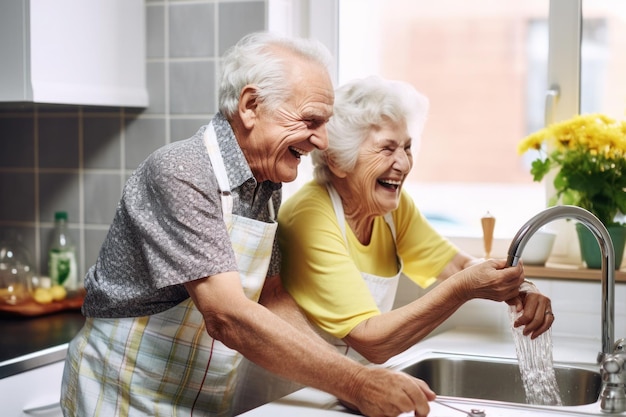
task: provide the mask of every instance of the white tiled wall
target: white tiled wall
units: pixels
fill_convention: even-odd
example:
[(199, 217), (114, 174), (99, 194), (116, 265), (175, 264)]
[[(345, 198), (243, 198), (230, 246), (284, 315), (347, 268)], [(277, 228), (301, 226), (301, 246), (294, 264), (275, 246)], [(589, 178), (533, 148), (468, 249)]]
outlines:
[[(556, 321), (551, 328), (554, 336), (565, 336), (597, 340), (600, 349), (601, 329), (601, 282), (592, 281), (541, 279), (530, 278), (542, 293), (551, 298)], [(495, 332), (510, 332), (510, 323), (507, 304), (485, 300), (472, 300), (455, 312), (435, 333), (457, 327), (477, 327), (491, 329)], [(626, 283), (617, 283), (615, 290), (615, 339), (626, 337)], [(395, 307), (408, 303), (426, 292), (407, 279), (403, 279), (400, 283)]]

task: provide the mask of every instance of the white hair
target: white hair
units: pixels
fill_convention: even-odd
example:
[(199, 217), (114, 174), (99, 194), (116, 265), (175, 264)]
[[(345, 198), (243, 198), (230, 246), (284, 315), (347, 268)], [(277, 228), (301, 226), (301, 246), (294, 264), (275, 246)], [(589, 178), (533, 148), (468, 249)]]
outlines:
[(328, 49), (318, 41), (311, 39), (283, 37), (269, 32), (256, 32), (247, 35), (227, 51), (223, 59), (221, 80), (219, 90), (219, 110), (229, 119), (236, 113), (242, 89), (247, 85), (257, 85), (257, 100), (267, 106), (270, 111), (275, 109), (287, 100), (292, 90), (292, 86), (285, 82), (289, 62), (281, 51), (286, 51), (298, 57), (318, 64), (328, 69), (331, 63), (331, 55)]
[(428, 111), (429, 101), (411, 85), (403, 81), (386, 80), (376, 76), (371, 76), (366, 78), (354, 80), (336, 89), (333, 115), (327, 125), (328, 135), (328, 147), (325, 151), (316, 150), (311, 154), (314, 167), (314, 179), (322, 185), (330, 182), (331, 174), (327, 160), (332, 160), (337, 167), (346, 172), (352, 172), (356, 164), (360, 147), (371, 131), (387, 121), (394, 123), (406, 122), (413, 146), (418, 147)]

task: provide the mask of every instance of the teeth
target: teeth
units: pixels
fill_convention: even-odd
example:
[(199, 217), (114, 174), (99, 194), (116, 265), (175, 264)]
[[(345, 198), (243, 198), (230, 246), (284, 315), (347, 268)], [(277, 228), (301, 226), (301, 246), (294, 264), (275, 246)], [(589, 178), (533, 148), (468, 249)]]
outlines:
[(380, 182), (383, 183), (391, 185), (399, 186), (401, 183), (401, 181), (397, 180), (385, 179), (381, 179)]
[(302, 149), (292, 146), (291, 145), (290, 150), (291, 150), (297, 153), (302, 156), (306, 156), (308, 153), (308, 152)]

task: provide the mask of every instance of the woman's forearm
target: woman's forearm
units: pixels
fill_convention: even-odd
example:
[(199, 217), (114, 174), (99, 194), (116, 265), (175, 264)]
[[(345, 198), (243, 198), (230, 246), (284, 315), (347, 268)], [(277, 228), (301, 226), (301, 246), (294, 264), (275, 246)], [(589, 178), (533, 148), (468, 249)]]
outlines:
[(375, 363), (381, 363), (393, 356), (402, 352), (420, 341), (452, 315), (467, 299), (465, 295), (457, 289), (455, 283), (451, 281), (443, 281), (422, 297), (404, 306), (378, 316), (372, 317), (356, 326), (344, 340), (353, 348), (369, 360)]
[(346, 340), (360, 353), (372, 361), (380, 362), (406, 349), (420, 340), (453, 314), (466, 301), (476, 298), (498, 301), (505, 301), (517, 296), (524, 277), (522, 265), (506, 268), (506, 260), (489, 259), (478, 263), (455, 274), (442, 282), (424, 296), (401, 308), (367, 320), (355, 327)]

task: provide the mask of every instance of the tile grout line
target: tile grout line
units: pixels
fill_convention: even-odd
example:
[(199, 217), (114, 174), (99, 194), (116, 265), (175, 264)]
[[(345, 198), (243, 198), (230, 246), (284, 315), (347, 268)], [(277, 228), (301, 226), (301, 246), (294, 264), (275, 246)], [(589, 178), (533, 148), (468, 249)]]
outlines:
[(78, 163), (79, 173), (78, 180), (79, 178), (79, 221), (78, 225), (79, 239), (79, 246), (77, 254), (79, 258), (79, 266), (78, 270), (79, 274), (79, 279), (83, 274), (81, 271), (85, 269), (84, 261), (85, 245), (84, 227), (85, 217), (85, 204), (84, 200), (85, 196), (84, 171), (84, 115), (83, 106), (80, 106), (78, 110), (78, 153), (79, 159)]
[(33, 113), (34, 159), (34, 203), (35, 225), (34, 229), (35, 235), (35, 253), (34, 260), (37, 274), (42, 275), (42, 272), (39, 267), (42, 261), (41, 256), (41, 240), (40, 207), (40, 202), (39, 193), (40, 189), (39, 174), (39, 167), (40, 163), (39, 158), (39, 107), (35, 104)]

